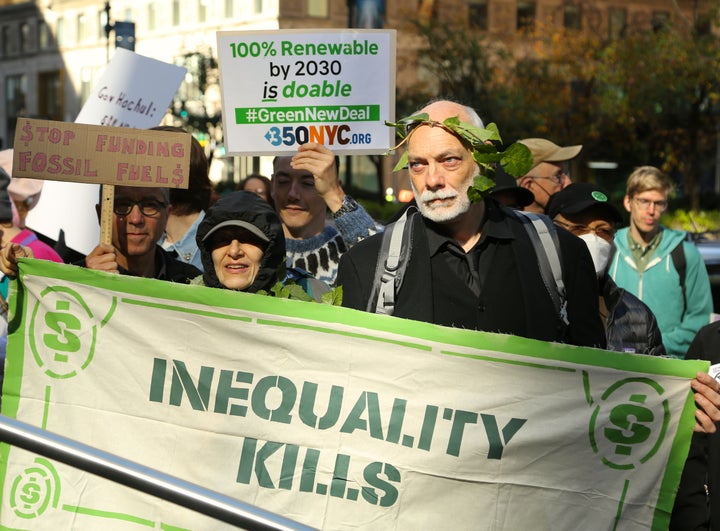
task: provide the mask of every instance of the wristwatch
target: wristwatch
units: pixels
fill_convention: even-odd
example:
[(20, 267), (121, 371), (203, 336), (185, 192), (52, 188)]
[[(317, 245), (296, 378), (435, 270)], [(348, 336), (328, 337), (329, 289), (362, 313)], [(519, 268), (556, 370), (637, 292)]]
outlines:
[(337, 211), (332, 213), (331, 215), (333, 219), (337, 219), (345, 214), (356, 210), (359, 206), (357, 202), (350, 196), (346, 194), (343, 199), (341, 206)]

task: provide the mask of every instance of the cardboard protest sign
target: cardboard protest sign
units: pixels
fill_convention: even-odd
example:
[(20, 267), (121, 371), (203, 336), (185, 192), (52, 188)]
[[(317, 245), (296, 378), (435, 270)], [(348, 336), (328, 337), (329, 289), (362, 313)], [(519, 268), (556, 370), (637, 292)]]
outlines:
[[(109, 274), (24, 258), (11, 300), (13, 304), (2, 413), (318, 528), (345, 529), (662, 530), (666, 528), (692, 432), (694, 406), (689, 380), (709, 363), (647, 357), (442, 327), (312, 303)], [(218, 522), (23, 450), (0, 445), (0, 527), (16, 530), (95, 529), (134, 530), (140, 527), (204, 530), (226, 529)]]
[(221, 31), (217, 33), (224, 116), (223, 122), (227, 152), (236, 155), (270, 155), (295, 153), (301, 144), (312, 141), (324, 144), (338, 154), (378, 154), (386, 152), (393, 144), (394, 134), (383, 122), (394, 120), (396, 34), (394, 30), (327, 30), (287, 30), (268, 32), (244, 31)]
[(186, 133), (110, 127), (24, 118), (18, 119), (13, 162), (13, 173), (15, 177), (133, 186), (187, 188), (189, 183), (190, 136)]
[[(123, 49), (117, 49), (76, 119), (76, 123), (129, 127), (143, 129), (157, 126), (161, 121), (186, 72), (185, 68), (160, 61)], [(67, 246), (82, 253), (88, 253), (96, 246), (100, 238), (95, 208), (99, 194), (98, 185), (84, 182), (46, 181), (44, 185), (41, 201), (29, 212), (26, 223), (31, 229), (57, 240), (61, 231)]]

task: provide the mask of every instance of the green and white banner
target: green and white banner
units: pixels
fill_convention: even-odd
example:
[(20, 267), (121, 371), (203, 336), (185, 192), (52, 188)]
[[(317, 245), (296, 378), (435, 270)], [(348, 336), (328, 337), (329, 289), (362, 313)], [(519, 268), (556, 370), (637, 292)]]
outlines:
[[(694, 404), (689, 382), (698, 370), (707, 370), (707, 362), (657, 359), (436, 326), (323, 305), (101, 273), (66, 265), (24, 259), (11, 296), (12, 314), (2, 413), (315, 527), (329, 529), (617, 530), (666, 529), (692, 432)], [(228, 528), (219, 522), (44, 457), (2, 443), (0, 458), (0, 530), (164, 529), (213, 530)]]

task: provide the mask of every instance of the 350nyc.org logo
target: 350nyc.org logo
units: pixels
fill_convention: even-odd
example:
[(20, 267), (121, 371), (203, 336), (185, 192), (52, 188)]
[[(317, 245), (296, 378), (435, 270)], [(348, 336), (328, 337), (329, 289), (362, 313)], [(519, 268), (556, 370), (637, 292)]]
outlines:
[(656, 382), (648, 378), (637, 377), (620, 380), (608, 388), (601, 397), (591, 416), (589, 435), (592, 448), (606, 466), (616, 469), (625, 470), (633, 469), (652, 458), (661, 446), (670, 418), (668, 400), (662, 400), (663, 388)]
[(38, 366), (43, 369), (48, 376), (59, 379), (71, 378), (87, 367), (92, 360), (96, 342), (97, 326), (90, 309), (82, 298), (72, 289), (57, 286), (44, 289), (40, 298), (33, 309), (30, 324), (29, 338), (31, 351)]

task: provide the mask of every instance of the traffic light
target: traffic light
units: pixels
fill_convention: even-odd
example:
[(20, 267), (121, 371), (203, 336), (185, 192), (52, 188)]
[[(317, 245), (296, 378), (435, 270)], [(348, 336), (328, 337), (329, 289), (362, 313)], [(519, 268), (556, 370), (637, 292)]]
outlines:
[(115, 34), (115, 44), (116, 48), (124, 48), (134, 52), (135, 46), (135, 22), (120, 21), (116, 21), (113, 26)]

